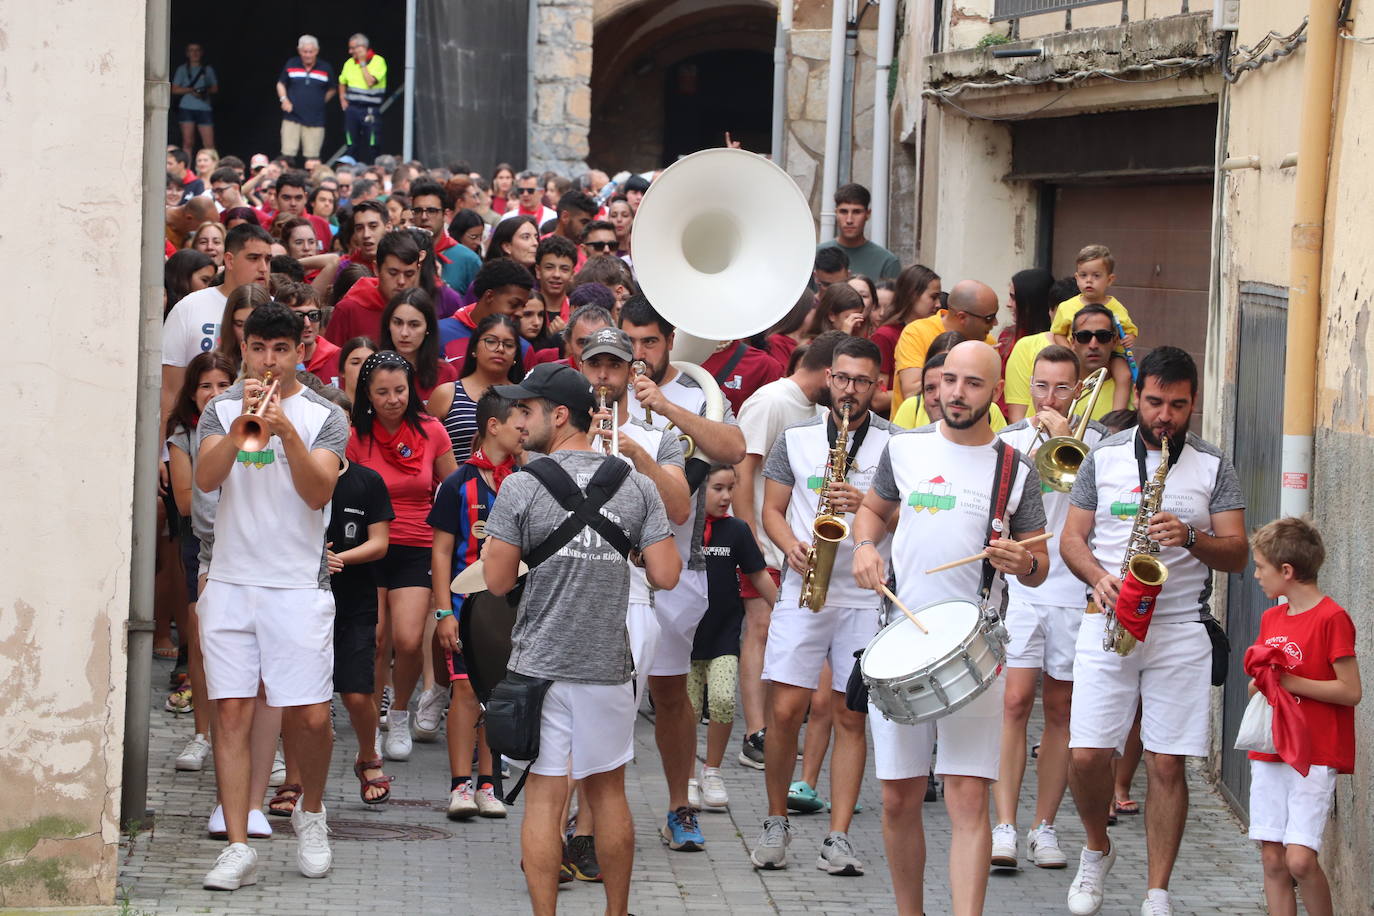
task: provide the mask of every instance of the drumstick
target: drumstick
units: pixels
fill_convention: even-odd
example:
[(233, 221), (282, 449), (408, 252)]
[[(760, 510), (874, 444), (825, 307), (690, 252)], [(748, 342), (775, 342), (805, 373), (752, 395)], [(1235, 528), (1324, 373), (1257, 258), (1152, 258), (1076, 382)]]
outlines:
[[(944, 564), (928, 570), (925, 574), (931, 574), (944, 571), (981, 560), (986, 559), (988, 555), (986, 550), (975, 555)], [(1023, 546), (1027, 546), (1049, 540), (1054, 536), (1048, 532), (1015, 542)]]
[(880, 584), (879, 589), (894, 605), (900, 609), (913, 624), (924, 633), (928, 634), (930, 632), (885, 584)]

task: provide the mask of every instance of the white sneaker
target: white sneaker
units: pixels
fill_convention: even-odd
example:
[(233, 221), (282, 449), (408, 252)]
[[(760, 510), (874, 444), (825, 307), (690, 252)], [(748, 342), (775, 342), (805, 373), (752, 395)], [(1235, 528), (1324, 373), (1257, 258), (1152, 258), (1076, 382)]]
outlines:
[(186, 744), (182, 751), (175, 760), (175, 770), (197, 772), (203, 770), (204, 762), (211, 750), (211, 744), (205, 735), (197, 732)]
[(329, 833), (323, 804), (321, 812), (313, 813), (304, 811), (302, 804), (297, 804), (292, 812), (291, 823), (298, 839), (297, 862), (300, 873), (307, 878), (320, 878), (328, 874), (332, 864), (332, 854), (328, 838)]
[(247, 833), (250, 838), (271, 838), (273, 830), (264, 813), (258, 808), (249, 809), (247, 824)]
[(418, 701), (414, 721), (414, 741), (434, 742), (442, 726), (448, 691), (436, 684), (421, 693)]
[(1068, 893), (1067, 904), (1070, 913), (1076, 916), (1093, 916), (1101, 910), (1104, 897), (1104, 882), (1114, 863), (1116, 856), (1116, 849), (1113, 843), (1106, 854), (1092, 852), (1085, 847), (1081, 852), (1079, 869)]
[(402, 761), (408, 760), (413, 747), (409, 724), (410, 715), (408, 711), (393, 710), (388, 714), (391, 721), (391, 727), (388, 731), (385, 746), (386, 757), (391, 760)]
[(995, 868), (1019, 869), (1018, 844), (1018, 838), (1015, 826), (1007, 823), (994, 825), (992, 832), (991, 866)]
[(729, 804), (728, 793), (719, 769), (711, 767), (704, 767), (702, 773), (700, 784), (702, 801), (707, 808), (726, 808)]
[(477, 790), (475, 797), (477, 808), (477, 812), (481, 817), (494, 818), (505, 818), (507, 814), (506, 808), (502, 801), (496, 797), (494, 787), (489, 784)]
[(1140, 910), (1140, 916), (1172, 916), (1173, 912), (1169, 892), (1161, 889), (1152, 889), (1147, 892), (1147, 898), (1142, 904)]
[(217, 805), (213, 811), (208, 821), (206, 830), (207, 834), (210, 838), (220, 840), (227, 839), (227, 830), (222, 805)]
[(695, 810), (700, 810), (702, 806), (702, 797), (698, 780), (694, 778), (689, 778), (687, 786), (687, 806)]
[(1059, 844), (1055, 826), (1043, 821), (1039, 826), (1030, 828), (1027, 836), (1028, 856), (1037, 867), (1049, 869), (1066, 868), (1067, 859)]
[(469, 779), (451, 791), (447, 811), (447, 817), (452, 820), (462, 820), (478, 814), (480, 810), (476, 797), (473, 781)]
[(214, 866), (206, 875), (203, 881), (203, 887), (207, 889), (231, 891), (257, 882), (257, 856), (255, 851), (244, 843), (234, 843), (225, 848), (218, 856)]
[(281, 750), (277, 750), (274, 755), (271, 772), (268, 783), (269, 787), (278, 788), (285, 783), (287, 774), (285, 760)]
[[(250, 809), (248, 819), (247, 830), (249, 838), (270, 838), (273, 831), (260, 809)], [(207, 833), (211, 839), (227, 839), (227, 828), (222, 805), (217, 805), (207, 823)]]

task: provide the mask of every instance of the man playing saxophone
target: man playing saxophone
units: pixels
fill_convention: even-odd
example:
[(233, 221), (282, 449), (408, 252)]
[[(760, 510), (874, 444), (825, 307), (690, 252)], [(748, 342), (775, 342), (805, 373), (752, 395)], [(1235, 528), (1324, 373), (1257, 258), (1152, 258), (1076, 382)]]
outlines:
[[(1067, 902), (1071, 914), (1096, 914), (1102, 907), (1105, 881), (1117, 856), (1106, 827), (1112, 796), (1111, 758), (1124, 744), (1139, 701), (1142, 709), (1141, 733), (1147, 768), (1146, 819), (1148, 883), (1141, 916), (1172, 916), (1168, 881), (1181, 844), (1188, 806), (1184, 758), (1209, 753), (1212, 644), (1205, 626), (1213, 571), (1241, 572), (1247, 559), (1243, 498), (1233, 466), (1216, 447), (1187, 432), (1197, 393), (1197, 369), (1190, 355), (1173, 346), (1155, 348), (1140, 363), (1136, 387), (1140, 425), (1103, 440), (1082, 463), (1070, 495), (1071, 504), (1060, 547), (1064, 562), (1091, 590), (1091, 602), (1076, 645), (1070, 724), (1070, 787), (1087, 836)], [(1168, 571), (1146, 638), (1127, 655), (1104, 649), (1105, 623), (1099, 608), (1112, 608), (1120, 618), (1136, 609), (1116, 606), (1122, 583), (1118, 575), (1125, 554), (1142, 546), (1131, 542), (1137, 514), (1153, 510), (1145, 535), (1159, 548), (1158, 559)], [(1156, 489), (1163, 442), (1168, 441), (1162, 496), (1142, 506), (1141, 493)]]
[[(769, 813), (750, 859), (756, 868), (785, 869), (792, 827), (787, 818), (787, 798), (796, 763), (798, 732), (826, 661), (831, 662), (835, 740), (831, 763), (831, 807), (829, 832), (821, 844), (817, 866), (834, 875), (859, 875), (864, 870), (847, 836), (866, 761), (865, 714), (845, 709), (844, 692), (856, 650), (862, 650), (879, 629), (878, 593), (857, 587), (852, 570), (854, 540), (847, 523), (861, 503), (893, 428), (870, 411), (882, 358), (875, 343), (849, 336), (835, 346), (822, 403), (830, 407), (826, 414), (787, 427), (771, 449), (763, 468), (765, 483), (762, 517), (765, 532), (787, 557), (779, 597), (770, 621), (762, 678), (772, 682), (769, 697), (771, 714), (764, 754)], [(812, 605), (803, 600), (804, 582), (810, 586)], [(816, 538), (818, 527), (839, 543)], [(813, 556), (821, 558), (812, 573)], [(881, 547), (886, 562), (889, 547)]]

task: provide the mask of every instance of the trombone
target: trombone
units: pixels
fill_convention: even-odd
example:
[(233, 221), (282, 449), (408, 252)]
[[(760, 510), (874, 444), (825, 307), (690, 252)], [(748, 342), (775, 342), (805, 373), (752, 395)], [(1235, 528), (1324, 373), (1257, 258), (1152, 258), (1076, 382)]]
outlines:
[[(1108, 374), (1107, 367), (1102, 367), (1092, 373), (1084, 383), (1083, 390), (1070, 408), (1069, 415), (1072, 416), (1073, 408), (1085, 397), (1091, 395), (1078, 425), (1069, 436), (1060, 436), (1046, 439), (1036, 453), (1036, 467), (1043, 482), (1055, 491), (1063, 493), (1071, 490), (1079, 468), (1088, 454), (1088, 448), (1083, 440), (1092, 414)], [(1044, 431), (1043, 425), (1036, 436), (1036, 442), (1040, 441)]]

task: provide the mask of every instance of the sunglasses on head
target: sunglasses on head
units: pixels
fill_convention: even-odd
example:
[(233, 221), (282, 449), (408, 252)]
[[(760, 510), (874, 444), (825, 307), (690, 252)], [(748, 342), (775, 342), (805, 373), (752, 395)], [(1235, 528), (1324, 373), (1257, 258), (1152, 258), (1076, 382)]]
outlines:
[(1113, 331), (1103, 329), (1094, 331), (1086, 330), (1080, 330), (1073, 333), (1073, 339), (1080, 344), (1086, 344), (1095, 339), (1099, 344), (1105, 344), (1113, 340), (1116, 337)]

